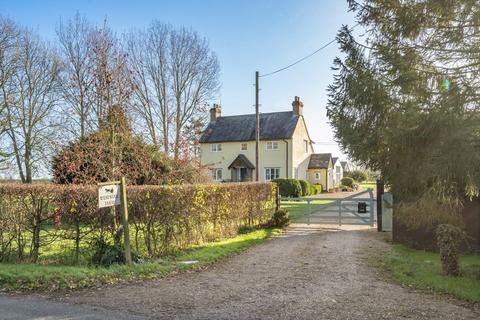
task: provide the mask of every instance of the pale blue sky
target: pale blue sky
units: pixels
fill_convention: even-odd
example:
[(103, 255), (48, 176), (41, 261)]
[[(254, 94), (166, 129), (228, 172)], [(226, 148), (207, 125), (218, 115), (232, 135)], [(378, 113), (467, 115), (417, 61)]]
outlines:
[[(351, 27), (355, 24), (353, 14), (348, 11), (346, 0), (222, 0), (165, 0), (109, 1), (105, 0), (61, 1), (46, 0), (40, 1), (0, 0), (0, 13), (37, 30), (46, 38), (53, 40), (56, 26), (60, 18), (69, 18), (78, 11), (94, 23), (100, 23), (107, 17), (110, 26), (119, 34), (133, 27), (141, 28), (147, 26), (151, 20), (155, 19), (178, 26), (191, 27), (209, 40), (211, 49), (217, 53), (221, 67), (221, 91), (217, 102), (221, 102), (223, 115), (254, 113), (254, 73), (257, 69), (262, 74), (278, 69), (312, 52), (333, 39), (342, 24), (347, 24)], [(304, 62), (278, 74), (261, 79), (260, 103), (262, 112), (290, 110), (293, 97), (298, 94), (305, 103), (304, 113), (312, 139), (317, 142), (315, 152), (333, 152), (335, 156), (340, 154), (339, 148), (331, 144), (334, 136), (326, 118), (327, 86), (332, 80), (331, 68), (334, 57), (340, 54), (338, 47), (335, 43)]]

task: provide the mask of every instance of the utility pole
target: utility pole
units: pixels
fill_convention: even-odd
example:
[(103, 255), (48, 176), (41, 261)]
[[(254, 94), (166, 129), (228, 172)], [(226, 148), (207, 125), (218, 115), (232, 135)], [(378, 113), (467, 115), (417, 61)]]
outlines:
[(258, 183), (259, 179), (259, 149), (260, 131), (260, 127), (259, 106), (259, 73), (257, 70), (255, 73), (255, 106), (256, 118), (255, 133), (256, 145), (255, 162), (256, 180)]

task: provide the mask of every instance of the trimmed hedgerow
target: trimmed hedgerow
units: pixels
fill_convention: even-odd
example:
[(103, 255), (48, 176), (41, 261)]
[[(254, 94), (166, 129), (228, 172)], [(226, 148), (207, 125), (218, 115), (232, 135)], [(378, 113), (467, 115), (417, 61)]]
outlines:
[[(241, 184), (219, 184), (164, 186), (131, 186), (127, 187), (131, 237), (132, 245), (135, 252), (145, 257), (157, 257), (191, 246), (236, 235), (242, 226), (259, 226), (269, 221), (275, 210), (276, 184), (267, 183), (243, 183)], [(98, 209), (97, 187), (47, 184), (0, 184), (0, 261), (37, 262), (48, 263), (52, 257), (42, 257), (43, 248), (57, 246), (60, 252), (70, 252), (72, 257), (67, 263), (74, 263), (92, 256), (92, 248), (100, 239), (117, 244), (121, 241), (121, 225), (118, 213), (114, 213), (108, 208)]]
[(301, 184), (300, 185), (302, 190), (302, 196), (307, 196), (312, 194), (311, 191), (310, 186), (311, 186), (309, 182), (301, 179), (297, 181)]
[(279, 178), (279, 179), (272, 180), (278, 185), (279, 192), (281, 196), (286, 197), (298, 197), (302, 196), (302, 188), (300, 183), (298, 180), (294, 179)]

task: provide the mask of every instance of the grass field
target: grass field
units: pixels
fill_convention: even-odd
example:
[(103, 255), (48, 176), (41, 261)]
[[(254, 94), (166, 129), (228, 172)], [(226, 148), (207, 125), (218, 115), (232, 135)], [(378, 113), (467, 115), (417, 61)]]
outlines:
[(180, 252), (175, 255), (131, 266), (121, 265), (114, 265), (110, 267), (75, 266), (25, 264), (6, 264), (0, 263), (0, 288), (8, 290), (39, 290), (72, 289), (113, 283), (137, 279), (145, 279), (156, 278), (187, 269), (200, 268), (232, 254), (239, 252), (280, 232), (276, 229), (261, 229), (239, 235), (233, 238), (188, 249)]
[(448, 294), (460, 299), (472, 302), (480, 302), (480, 255), (463, 255), (460, 260), (461, 276), (457, 277), (449, 277), (442, 274), (439, 254), (425, 251), (410, 249), (396, 244), (391, 251), (384, 254), (375, 254), (370, 256), (369, 263), (385, 271), (387, 275), (397, 282), (410, 287), (441, 293)]
[(368, 189), (370, 188), (373, 189), (376, 187), (376, 182), (374, 181), (365, 181), (359, 184), (359, 185), (361, 188)]

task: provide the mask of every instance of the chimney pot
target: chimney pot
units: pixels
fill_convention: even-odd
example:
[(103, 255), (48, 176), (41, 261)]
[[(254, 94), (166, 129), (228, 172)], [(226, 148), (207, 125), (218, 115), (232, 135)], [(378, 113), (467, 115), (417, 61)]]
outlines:
[(213, 106), (210, 110), (210, 120), (211, 122), (215, 122), (217, 119), (221, 117), (221, 106), (218, 104), (213, 104)]
[(303, 116), (303, 106), (304, 106), (302, 101), (301, 101), (299, 96), (295, 96), (294, 99), (293, 103), (292, 101), (293, 113), (300, 116)]

